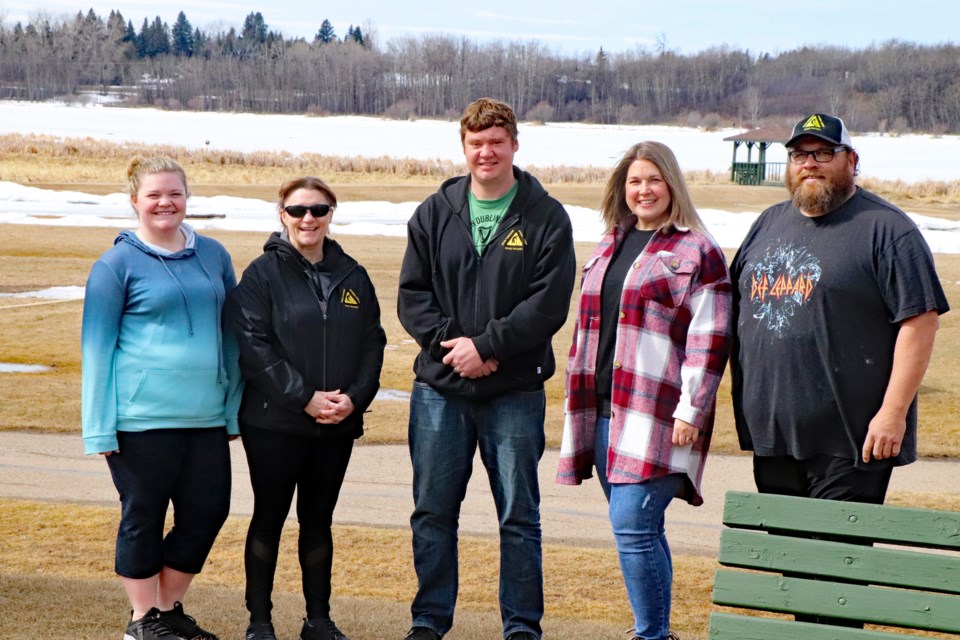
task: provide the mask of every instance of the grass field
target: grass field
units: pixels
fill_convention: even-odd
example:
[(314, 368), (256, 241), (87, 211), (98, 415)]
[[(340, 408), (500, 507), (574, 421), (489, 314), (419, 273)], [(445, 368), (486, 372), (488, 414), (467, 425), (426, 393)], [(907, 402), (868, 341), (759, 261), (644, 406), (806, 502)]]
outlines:
[[(127, 605), (112, 572), (112, 544), (118, 511), (76, 504), (45, 504), (0, 499), (0, 610), (5, 614), (0, 639), (83, 638), (118, 637)], [(47, 365), (51, 371), (38, 374), (0, 374), (0, 429), (79, 433), (80, 357), (79, 339), (82, 302), (0, 299), (0, 362)], [(337, 526), (334, 616), (352, 638), (399, 638), (408, 623), (407, 607), (414, 587), (408, 531)], [(549, 637), (623, 638), (630, 621), (614, 550), (551, 545), (544, 550), (548, 608), (545, 624)], [(0, 225), (0, 293), (83, 284), (94, 260), (113, 243), (115, 229)], [(960, 455), (960, 428), (954, 423), (960, 401), (958, 321), (955, 313), (944, 315), (933, 360), (921, 390), (921, 455), (934, 457)], [(396, 319), (397, 270), (404, 247), (403, 239), (342, 236), (337, 240), (368, 269), (378, 290), (388, 342), (382, 388), (409, 390), (416, 348)], [(245, 621), (242, 593), (242, 541), (247, 521), (231, 517), (191, 595), (192, 611), (225, 637), (240, 637)], [(39, 186), (100, 193), (119, 192), (125, 158), (92, 155), (66, 159), (39, 152), (0, 161), (0, 180), (17, 180)], [(496, 545), (491, 539), (471, 538), (463, 540), (462, 590), (456, 628), (449, 638), (498, 637), (499, 616), (496, 610)], [(195, 194), (225, 194), (273, 200), (278, 182), (294, 173), (319, 171), (319, 166), (252, 167), (199, 161), (187, 167)], [(676, 556), (674, 628), (687, 640), (705, 637), (714, 560), (708, 558)], [(328, 173), (340, 200), (418, 201), (434, 190), (439, 178), (384, 171), (374, 174)], [(785, 197), (782, 188), (735, 187), (710, 180), (691, 185), (698, 207), (756, 212)], [(292, 531), (286, 531), (277, 588), (278, 629), (289, 638), (296, 633), (301, 608)], [(404, 441), (408, 406), (401, 402), (376, 402), (362, 443)], [(214, 232), (232, 254), (238, 273), (261, 251), (264, 233)], [(715, 452), (736, 453), (727, 381), (720, 391)], [(597, 206), (600, 184), (567, 182), (548, 187), (559, 199), (570, 204)], [(548, 445), (558, 446), (562, 411), (562, 379), (558, 376), (548, 383)], [(960, 297), (960, 256), (937, 255), (937, 264), (948, 298), (955, 305)], [(956, 219), (956, 207), (935, 198), (911, 197), (910, 210)], [(891, 496), (893, 502), (959, 508), (937, 496)], [(572, 318), (553, 341), (559, 363), (564, 363), (572, 331)], [(578, 245), (578, 259), (581, 264), (593, 246)]]
[[(7, 382), (0, 393), (0, 430), (79, 431), (80, 348), (79, 343), (82, 302), (48, 302), (0, 299), (0, 362), (47, 365), (50, 371), (36, 374), (2, 374)], [(93, 261), (110, 245), (117, 231), (105, 228), (69, 228), (20, 225), (3, 226), (4, 243), (0, 250), (0, 292), (23, 292), (53, 286), (83, 285)], [(921, 389), (921, 455), (935, 457), (960, 455), (960, 428), (954, 419), (960, 404), (960, 371), (950, 364), (960, 359), (960, 323), (955, 312), (943, 316), (932, 363)], [(395, 313), (399, 266), (404, 248), (403, 238), (341, 236), (337, 240), (368, 269), (376, 286), (383, 311), (382, 322), (389, 337), (381, 383), (383, 389), (409, 390), (413, 379), (412, 364), (418, 348), (400, 326)], [(366, 442), (404, 442), (406, 432), (407, 404), (400, 402), (376, 402), (367, 421)], [(238, 274), (262, 250), (263, 233), (218, 231), (209, 233), (223, 242), (233, 257)], [(729, 397), (729, 380), (726, 376), (719, 396), (718, 419), (712, 451), (733, 453), (737, 451)], [(548, 381), (548, 445), (559, 446), (562, 411), (563, 383), (559, 375)], [(960, 298), (960, 255), (936, 255), (937, 264), (947, 295), (955, 306)], [(574, 313), (554, 340), (555, 355), (562, 367), (571, 339)], [(581, 243), (577, 248), (580, 264), (593, 247)]]

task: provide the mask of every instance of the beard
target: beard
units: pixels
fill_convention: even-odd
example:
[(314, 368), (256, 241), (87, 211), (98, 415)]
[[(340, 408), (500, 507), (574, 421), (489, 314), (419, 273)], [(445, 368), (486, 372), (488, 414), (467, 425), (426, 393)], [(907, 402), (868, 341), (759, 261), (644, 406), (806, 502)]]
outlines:
[(847, 200), (854, 187), (854, 176), (846, 171), (833, 172), (825, 174), (826, 180), (812, 183), (802, 181), (799, 175), (795, 175), (788, 171), (786, 177), (786, 185), (795, 206), (802, 212), (811, 216), (822, 216), (836, 209)]

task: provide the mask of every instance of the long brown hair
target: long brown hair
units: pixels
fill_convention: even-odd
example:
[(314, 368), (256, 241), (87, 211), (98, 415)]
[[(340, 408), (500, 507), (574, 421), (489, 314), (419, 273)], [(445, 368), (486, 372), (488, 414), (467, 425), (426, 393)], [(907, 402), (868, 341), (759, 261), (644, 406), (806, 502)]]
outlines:
[(663, 226), (676, 226), (701, 230), (705, 227), (693, 204), (682, 172), (673, 151), (664, 144), (653, 141), (645, 141), (633, 145), (619, 161), (607, 182), (601, 202), (601, 214), (607, 234), (626, 220), (634, 216), (626, 202), (626, 178), (633, 161), (644, 160), (653, 163), (659, 170), (670, 191), (671, 203), (668, 217)]

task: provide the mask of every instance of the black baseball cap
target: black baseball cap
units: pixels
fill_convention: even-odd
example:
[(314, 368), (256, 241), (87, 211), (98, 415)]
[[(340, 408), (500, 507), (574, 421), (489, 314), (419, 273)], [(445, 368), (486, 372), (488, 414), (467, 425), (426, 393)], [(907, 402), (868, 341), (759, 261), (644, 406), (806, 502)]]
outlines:
[(792, 136), (785, 146), (789, 148), (800, 138), (804, 136), (814, 136), (836, 145), (842, 145), (852, 149), (853, 145), (848, 130), (841, 119), (833, 116), (817, 113), (802, 119), (794, 126)]

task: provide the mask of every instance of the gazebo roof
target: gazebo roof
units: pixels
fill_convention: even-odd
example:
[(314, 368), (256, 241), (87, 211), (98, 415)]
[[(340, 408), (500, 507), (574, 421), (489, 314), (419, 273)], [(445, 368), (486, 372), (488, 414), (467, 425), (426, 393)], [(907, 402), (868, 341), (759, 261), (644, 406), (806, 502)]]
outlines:
[(793, 128), (784, 126), (770, 126), (763, 127), (732, 136), (724, 138), (724, 141), (764, 143), (786, 143), (792, 136)]

